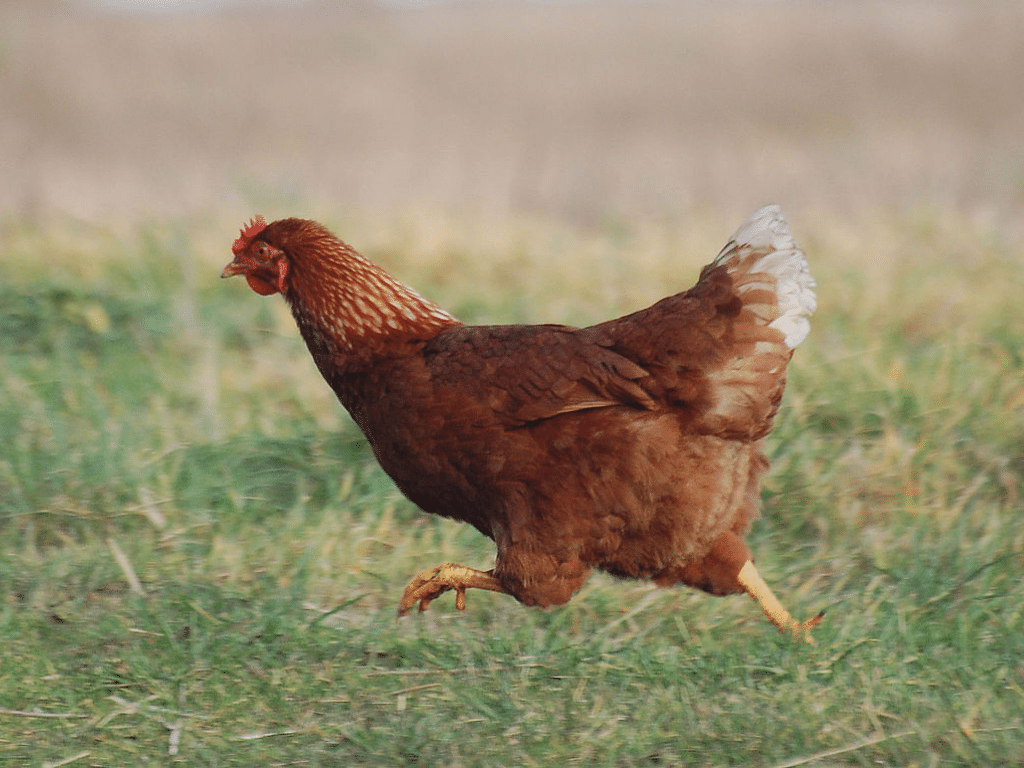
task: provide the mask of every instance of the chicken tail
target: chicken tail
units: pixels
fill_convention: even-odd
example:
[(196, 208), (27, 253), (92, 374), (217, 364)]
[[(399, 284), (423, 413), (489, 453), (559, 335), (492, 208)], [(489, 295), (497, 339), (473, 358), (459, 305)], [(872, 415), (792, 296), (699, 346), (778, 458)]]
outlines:
[[(815, 282), (809, 271), (805, 255), (794, 240), (778, 205), (767, 205), (756, 212), (739, 227), (716, 258), (712, 265), (726, 265), (744, 302), (745, 307), (759, 315), (769, 327), (779, 330), (785, 335), (785, 345), (792, 350), (805, 339), (810, 329), (809, 318), (816, 308)], [(746, 295), (752, 291), (769, 290), (774, 300), (762, 302), (757, 301), (756, 295)]]

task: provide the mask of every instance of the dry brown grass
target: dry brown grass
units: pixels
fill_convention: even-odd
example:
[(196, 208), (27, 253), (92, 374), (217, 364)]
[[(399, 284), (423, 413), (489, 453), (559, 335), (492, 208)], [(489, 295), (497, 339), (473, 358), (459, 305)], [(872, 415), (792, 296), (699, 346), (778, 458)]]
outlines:
[(104, 222), (205, 211), (239, 220), (257, 207), (270, 215), (319, 211), (427, 209), (518, 216), (524, 211), (587, 223), (610, 215), (672, 217), (703, 209), (717, 212), (725, 228), (767, 200), (844, 222), (864, 210), (959, 209), (1019, 230), (1024, 187), (1024, 103), (1018, 81), (1024, 66), (1024, 7), (1014, 3), (751, 3), (717, 2), (553, 7), (542, 4), (461, 4), (397, 11), (356, 3), (329, 10), (314, 3), (297, 9), (244, 7), (220, 13), (128, 16), (85, 10), (85, 6), (8, 3), (0, 7), (0, 151), (4, 169), (0, 210), (7, 218), (62, 212)]

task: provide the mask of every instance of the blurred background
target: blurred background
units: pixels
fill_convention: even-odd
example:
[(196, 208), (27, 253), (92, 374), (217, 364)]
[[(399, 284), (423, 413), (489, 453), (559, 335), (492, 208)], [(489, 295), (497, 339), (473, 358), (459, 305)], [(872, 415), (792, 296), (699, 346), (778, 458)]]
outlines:
[(885, 215), (913, 209), (952, 210), (1019, 235), (1024, 199), (1024, 5), (1013, 2), (259, 2), (80, 2), (5, 2), (0, 7), (0, 218), (11, 220), (68, 216), (101, 223), (212, 213), (238, 221), (254, 212), (304, 214), (310, 199), (321, 209), (378, 212), (427, 207), (457, 216), (538, 214), (585, 225), (611, 217), (673, 217), (708, 209), (732, 223), (767, 201), (779, 202), (793, 219), (811, 209), (839, 223), (860, 214)]

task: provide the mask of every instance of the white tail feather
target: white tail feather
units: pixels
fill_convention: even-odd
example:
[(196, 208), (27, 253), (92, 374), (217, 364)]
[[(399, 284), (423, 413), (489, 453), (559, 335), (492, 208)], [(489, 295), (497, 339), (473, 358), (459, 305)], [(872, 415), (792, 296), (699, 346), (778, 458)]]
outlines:
[[(816, 308), (816, 298), (813, 290), (815, 282), (809, 271), (805, 255), (793, 239), (788, 226), (777, 205), (768, 205), (757, 211), (738, 228), (715, 260), (715, 264), (736, 262), (737, 268), (752, 255), (757, 260), (742, 269), (747, 275), (766, 274), (772, 278), (770, 285), (776, 296), (779, 314), (767, 325), (784, 333), (786, 346), (792, 349), (805, 339), (810, 329), (809, 318)], [(754, 282), (746, 284), (745, 289), (760, 287)]]

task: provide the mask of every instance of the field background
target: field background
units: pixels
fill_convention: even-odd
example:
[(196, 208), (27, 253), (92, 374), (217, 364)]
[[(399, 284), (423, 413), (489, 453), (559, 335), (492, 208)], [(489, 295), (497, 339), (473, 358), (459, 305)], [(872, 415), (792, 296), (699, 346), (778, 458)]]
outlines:
[[(0, 608), (0, 757), (20, 765), (861, 765), (1019, 765), (1024, 748), (1024, 325), (1019, 303), (1024, 279), (1024, 10), (1017, 3), (727, 2), (709, 3), (227, 5), (221, 10), (128, 14), (101, 5), (9, 2), (0, 5)], [(494, 548), (471, 529), (421, 515), (394, 490), (314, 369), (282, 304), (217, 279), (239, 225), (252, 214), (317, 216), (365, 253), (469, 322), (589, 322), (626, 312), (688, 285), (745, 216), (767, 201), (781, 204), (819, 282), (819, 312), (793, 363), (784, 408), (771, 440), (765, 516), (749, 537), (763, 573), (798, 617), (828, 608), (815, 648), (791, 645), (745, 597), (721, 599), (596, 575), (566, 608), (528, 611), (504, 596), (471, 593), (464, 615), (444, 596), (426, 615), (393, 620), (398, 594), (413, 572), (446, 559), (488, 568)]]

